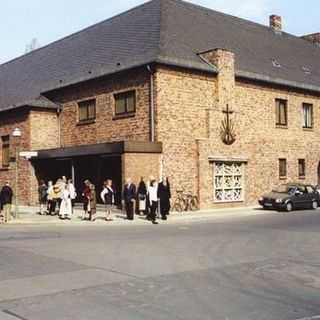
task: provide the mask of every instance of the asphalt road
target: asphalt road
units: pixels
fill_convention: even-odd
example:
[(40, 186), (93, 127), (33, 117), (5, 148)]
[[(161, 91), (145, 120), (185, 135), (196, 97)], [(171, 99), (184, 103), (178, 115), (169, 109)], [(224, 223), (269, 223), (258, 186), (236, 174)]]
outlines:
[(169, 225), (121, 226), (114, 227), (106, 226), (8, 226), (0, 228), (0, 320), (87, 320), (91, 319), (134, 320), (142, 319), (221, 320), (275, 320), (320, 319), (320, 211), (302, 211), (291, 213), (274, 213), (230, 220)]

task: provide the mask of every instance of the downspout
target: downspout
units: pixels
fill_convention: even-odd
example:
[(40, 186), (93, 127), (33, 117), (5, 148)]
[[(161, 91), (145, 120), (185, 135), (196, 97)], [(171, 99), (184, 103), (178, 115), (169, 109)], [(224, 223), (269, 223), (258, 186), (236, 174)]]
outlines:
[(60, 104), (58, 106), (57, 113), (58, 129), (58, 147), (62, 148), (61, 141), (61, 115), (60, 117), (62, 109), (62, 108)]
[(149, 71), (150, 75), (150, 90), (149, 94), (150, 100), (149, 110), (150, 116), (150, 137), (149, 135), (150, 142), (155, 142), (155, 116), (154, 97), (154, 72), (149, 64), (148, 66), (147, 64), (147, 70)]

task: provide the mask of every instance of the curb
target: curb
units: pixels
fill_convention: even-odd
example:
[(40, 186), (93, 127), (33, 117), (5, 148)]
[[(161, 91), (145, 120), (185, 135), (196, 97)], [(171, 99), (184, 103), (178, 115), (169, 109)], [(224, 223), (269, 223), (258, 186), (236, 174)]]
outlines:
[[(269, 211), (259, 210), (255, 207), (251, 208), (242, 208), (222, 209), (201, 211), (197, 214), (193, 213), (171, 213), (167, 221), (158, 220), (159, 224), (167, 224), (169, 225), (174, 224), (193, 223), (207, 221), (217, 221), (235, 219), (266, 214), (270, 213), (274, 213), (274, 211)], [(55, 219), (43, 221), (43, 220), (23, 219), (10, 222), (7, 226), (37, 225), (58, 226), (130, 226), (139, 226), (152, 224), (150, 222), (141, 217), (137, 216), (132, 222), (119, 217), (110, 223), (98, 218), (95, 222), (77, 220), (76, 216), (72, 221)]]

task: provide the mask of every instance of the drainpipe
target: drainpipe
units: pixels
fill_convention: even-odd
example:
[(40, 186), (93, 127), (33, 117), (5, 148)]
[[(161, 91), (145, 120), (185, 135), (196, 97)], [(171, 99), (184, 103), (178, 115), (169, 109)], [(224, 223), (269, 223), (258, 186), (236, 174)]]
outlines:
[(150, 116), (150, 138), (149, 136), (150, 142), (154, 142), (155, 140), (155, 117), (154, 98), (154, 72), (149, 64), (148, 66), (147, 64), (147, 70), (149, 71), (150, 75), (150, 90), (149, 94), (150, 98), (150, 104), (149, 108)]
[(58, 119), (57, 118), (58, 124), (58, 145), (61, 149), (61, 116), (60, 116), (62, 111), (62, 107), (59, 103), (57, 111), (57, 115)]

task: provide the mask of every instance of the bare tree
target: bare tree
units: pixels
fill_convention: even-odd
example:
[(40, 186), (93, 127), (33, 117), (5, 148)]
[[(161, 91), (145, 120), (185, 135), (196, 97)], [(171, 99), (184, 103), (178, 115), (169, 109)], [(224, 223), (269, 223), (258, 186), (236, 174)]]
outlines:
[(40, 47), (39, 43), (37, 39), (38, 38), (33, 38), (30, 43), (26, 45), (25, 52), (26, 53), (28, 53)]

